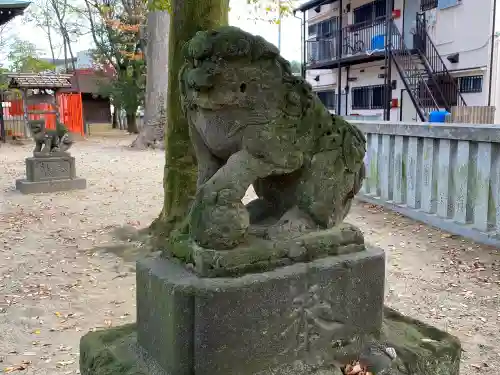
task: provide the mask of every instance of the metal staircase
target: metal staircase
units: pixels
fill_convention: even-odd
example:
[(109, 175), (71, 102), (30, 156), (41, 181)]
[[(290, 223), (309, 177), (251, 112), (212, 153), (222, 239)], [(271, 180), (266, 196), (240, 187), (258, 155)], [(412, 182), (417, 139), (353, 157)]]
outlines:
[(466, 102), (460, 92), (455, 79), (452, 77), (427, 30), (427, 25), (425, 13), (417, 13), (416, 24), (416, 28), (414, 38), (414, 44), (421, 62), (425, 68), (428, 74), (433, 76), (438, 85), (444, 100), (441, 106), (450, 111), (452, 106), (466, 106)]
[(436, 48), (427, 32), (425, 22), (425, 15), (418, 14), (416, 32), (414, 36), (415, 49), (411, 50), (407, 47), (399, 30), (391, 19), (389, 27), (392, 38), (391, 53), (397, 70), (421, 121), (428, 121), (430, 112), (445, 109), (451, 112), (451, 107), (457, 105), (465, 106), (466, 104), (453, 78), (450, 74)]
[(433, 111), (439, 110), (439, 105), (436, 99), (436, 90), (431, 90), (428, 83), (432, 76), (428, 74), (427, 70), (407, 47), (401, 34), (394, 22), (391, 20), (389, 26), (392, 41), (391, 50), (392, 57), (397, 70), (421, 121), (427, 121), (429, 117), (429, 113)]

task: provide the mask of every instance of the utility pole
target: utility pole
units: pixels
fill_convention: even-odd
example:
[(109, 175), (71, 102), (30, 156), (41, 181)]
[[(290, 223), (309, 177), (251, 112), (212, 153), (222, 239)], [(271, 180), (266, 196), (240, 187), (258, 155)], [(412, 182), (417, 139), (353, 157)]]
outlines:
[(278, 49), (281, 53), (281, 27), (282, 27), (281, 23), (282, 19), (281, 4), (282, 0), (278, 0)]

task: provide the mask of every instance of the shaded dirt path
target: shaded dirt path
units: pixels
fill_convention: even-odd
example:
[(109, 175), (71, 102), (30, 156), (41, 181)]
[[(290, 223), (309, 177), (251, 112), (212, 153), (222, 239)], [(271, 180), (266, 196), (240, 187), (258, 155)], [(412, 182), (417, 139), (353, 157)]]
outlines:
[[(159, 211), (162, 199), (162, 181), (163, 153), (154, 151), (136, 152), (124, 147), (132, 142), (131, 136), (119, 139), (94, 139), (77, 143), (72, 151), (77, 160), (77, 174), (87, 179), (87, 190), (64, 193), (24, 196), (14, 191), (14, 180), (24, 176), (24, 158), (30, 155), (31, 145), (22, 146), (0, 145), (0, 285), (0, 369), (14, 374), (23, 367), (22, 374), (51, 375), (78, 373), (78, 345), (80, 336), (87, 331), (135, 321), (135, 286), (134, 261), (140, 252), (123, 252), (124, 246), (112, 236), (116, 228), (125, 224), (139, 228), (149, 224)], [(500, 256), (498, 251), (450, 236), (376, 207), (359, 203), (353, 208), (349, 221), (361, 227), (370, 242), (387, 250), (387, 304), (459, 336), (464, 347), (462, 375), (490, 372), (495, 374), (500, 366), (500, 350), (498, 345), (500, 320)]]

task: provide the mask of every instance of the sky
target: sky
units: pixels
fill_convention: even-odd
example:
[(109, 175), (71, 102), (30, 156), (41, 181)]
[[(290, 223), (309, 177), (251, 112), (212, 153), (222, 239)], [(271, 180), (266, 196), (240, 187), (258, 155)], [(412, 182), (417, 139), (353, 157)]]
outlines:
[[(260, 35), (269, 41), (277, 45), (278, 43), (278, 25), (263, 21), (257, 21), (249, 15), (249, 9), (245, 2), (248, 0), (231, 0), (230, 24), (236, 26), (240, 27), (245, 30)], [(281, 47), (282, 55), (289, 60), (301, 60), (301, 20), (291, 16), (282, 20), (281, 27)], [(22, 17), (16, 17), (10, 26), (11, 33), (13, 29), (17, 35), (22, 39), (29, 40), (37, 45), (44, 56), (49, 57), (49, 51), (48, 43), (43, 32), (25, 22)], [(88, 49), (93, 47), (90, 35), (78, 39), (80, 40), (72, 46), (75, 52)], [(500, 5), (497, 10), (496, 25), (496, 31), (500, 32)], [(56, 58), (63, 58), (63, 51), (56, 52)], [(5, 56), (0, 56), (0, 62), (4, 62)], [(301, 3), (307, 0), (301, 0), (296, 3)], [(301, 16), (301, 12), (296, 15)]]
[[(263, 21), (255, 21), (255, 19), (249, 19), (249, 9), (246, 4), (246, 0), (231, 0), (230, 24), (241, 28), (254, 34), (260, 35), (269, 41), (277, 45), (278, 41), (279, 28), (277, 24), (273, 24)], [(281, 22), (281, 41), (282, 55), (289, 60), (300, 60), (301, 56), (301, 21), (293, 17), (288, 17)], [(49, 46), (45, 34), (35, 27), (26, 23), (24, 17), (16, 17), (10, 26), (10, 33), (15, 33), (21, 39), (28, 40), (37, 45), (40, 50), (42, 56), (49, 57), (50, 53)], [(89, 35), (79, 38), (78, 42), (72, 45), (73, 51), (76, 52), (93, 48), (91, 36)], [(61, 50), (58, 57), (58, 51), (56, 51), (56, 58), (63, 58), (63, 54)]]

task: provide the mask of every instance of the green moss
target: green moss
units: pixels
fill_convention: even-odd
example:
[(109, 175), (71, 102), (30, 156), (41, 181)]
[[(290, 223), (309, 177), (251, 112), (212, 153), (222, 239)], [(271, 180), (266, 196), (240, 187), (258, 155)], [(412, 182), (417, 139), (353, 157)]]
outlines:
[(433, 176), (432, 181), (432, 196), (435, 200), (435, 197), (437, 197), (438, 187), (438, 178), (437, 178)]
[(192, 242), (187, 234), (181, 234), (177, 232), (174, 232), (169, 240), (168, 245), (166, 251), (170, 255), (181, 260), (186, 263), (193, 263), (193, 249)]
[(497, 209), (494, 198), (493, 191), (491, 184), (489, 185), (488, 200), (488, 219), (493, 222), (496, 220), (497, 213)]
[(378, 177), (378, 161), (377, 159), (378, 155), (371, 155), (369, 169), (370, 170), (369, 177), (369, 182), (370, 190), (374, 189), (376, 190), (377, 188), (379, 175)]
[(406, 163), (404, 159), (404, 158), (401, 157), (401, 173), (402, 181), (406, 181), (407, 176)]
[(461, 352), (461, 348), (460, 341), (455, 337), (445, 332), (414, 319), (404, 316), (389, 308), (385, 308), (384, 313), (385, 317), (383, 325), (381, 340), (387, 343), (395, 349), (399, 359), (404, 365), (410, 375), (458, 375)]
[[(397, 352), (397, 358), (390, 366), (396, 371), (391, 373), (414, 375), (458, 375), (461, 355), (461, 345), (457, 338), (445, 332), (414, 319), (405, 316), (385, 306), (382, 331), (379, 338), (375, 339), (370, 335), (364, 338), (360, 337), (351, 345), (338, 348), (329, 348), (330, 358), (340, 363), (345, 363), (351, 360), (360, 359), (360, 349), (367, 346), (374, 349), (392, 347)], [(80, 370), (82, 375), (151, 375), (142, 366), (140, 357), (137, 352), (136, 324), (129, 324), (123, 326), (89, 333), (82, 337), (80, 348)], [(362, 350), (363, 353), (378, 353), (371, 350)], [(296, 371), (286, 373), (296, 374)]]
[(136, 323), (126, 325), (101, 331), (91, 332), (83, 336), (80, 342), (80, 370), (82, 375), (149, 375), (145, 369), (140, 368), (136, 357), (131, 354), (131, 343), (136, 340)]

